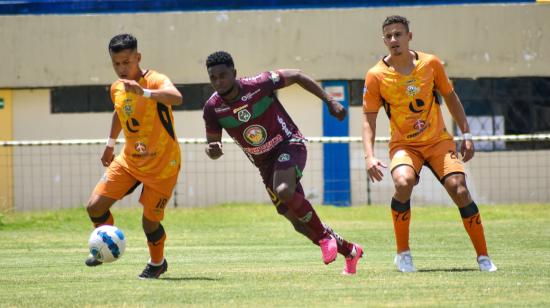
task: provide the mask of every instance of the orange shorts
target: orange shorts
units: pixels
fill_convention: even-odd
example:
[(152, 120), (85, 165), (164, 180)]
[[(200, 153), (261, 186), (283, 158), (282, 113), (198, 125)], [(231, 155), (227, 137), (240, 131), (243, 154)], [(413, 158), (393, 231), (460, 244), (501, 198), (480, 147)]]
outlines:
[(456, 151), (455, 143), (451, 140), (442, 140), (436, 143), (420, 146), (396, 145), (390, 149), (390, 155), (391, 163), (390, 170), (392, 171), (397, 167), (403, 165), (412, 166), (418, 178), (423, 165), (427, 165), (442, 184), (449, 175), (457, 173), (465, 173), (463, 163)]
[(177, 174), (169, 178), (158, 180), (143, 178), (145, 179), (139, 179), (130, 174), (127, 170), (114, 160), (106, 170), (101, 179), (96, 186), (93, 193), (99, 195), (119, 200), (131, 193), (142, 183), (143, 187), (139, 202), (143, 205), (144, 209), (143, 215), (148, 219), (152, 221), (161, 221), (164, 217), (164, 210), (171, 196), (177, 181)]

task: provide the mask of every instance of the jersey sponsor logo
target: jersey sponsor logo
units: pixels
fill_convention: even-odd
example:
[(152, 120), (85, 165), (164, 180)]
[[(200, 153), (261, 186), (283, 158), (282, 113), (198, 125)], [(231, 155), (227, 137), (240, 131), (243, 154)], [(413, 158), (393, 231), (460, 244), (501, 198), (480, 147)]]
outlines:
[(213, 110), (217, 113), (222, 113), (230, 110), (231, 108), (228, 106), (220, 106), (222, 107), (218, 107)]
[(249, 100), (256, 94), (260, 92), (260, 89), (255, 90), (257, 91), (251, 92), (250, 92), (241, 97), (241, 99), (244, 103), (245, 102)]
[(235, 114), (242, 110), (243, 109), (247, 108), (248, 106), (248, 104), (246, 104), (237, 108), (233, 109), (233, 113)]
[(266, 140), (267, 138), (267, 133), (264, 127), (259, 125), (251, 125), (244, 130), (243, 135), (244, 138), (250, 145), (255, 146), (259, 146), (263, 144)]
[(135, 143), (134, 147), (137, 152), (141, 154), (146, 153), (147, 149), (147, 147), (143, 142), (139, 141)]
[(269, 78), (272, 80), (273, 84), (275, 84), (280, 81), (280, 76), (278, 72), (271, 71), (269, 72), (270, 74)]
[(254, 82), (259, 80), (260, 78), (261, 80), (262, 74), (258, 74), (258, 75), (251, 77), (245, 77), (240, 79), (243, 81), (250, 81)]
[(242, 122), (248, 122), (250, 120), (251, 116), (250, 112), (247, 109), (243, 109), (238, 112), (238, 119)]
[(290, 155), (287, 153), (282, 153), (278, 158), (277, 160), (280, 162), (282, 162), (289, 161), (290, 159)]
[[(423, 100), (421, 99), (417, 99), (415, 100), (416, 106), (412, 101), (409, 105), (409, 110), (414, 113), (420, 113), (422, 112), (422, 108), (425, 104)], [(420, 109), (415, 109), (418, 108)]]
[(417, 130), (420, 131), (424, 130), (425, 126), (425, 121), (421, 120), (417, 120), (417, 122), (416, 120), (413, 126), (414, 128), (415, 129)]
[(424, 131), (430, 127), (430, 124), (425, 122), (426, 121), (418, 120), (413, 124), (413, 128), (417, 131), (406, 136), (407, 139), (415, 138), (416, 137), (423, 133)]
[(278, 123), (281, 125), (281, 129), (283, 130), (287, 137), (291, 137), (292, 136), (292, 132), (288, 129), (287, 125), (283, 118), (278, 115), (277, 118)]
[(243, 148), (243, 149), (247, 154), (252, 155), (257, 155), (265, 153), (271, 150), (277, 146), (277, 145), (283, 141), (283, 137), (279, 134), (264, 144), (260, 146), (251, 148)]
[(126, 121), (127, 130), (130, 132), (135, 133), (136, 133), (140, 130), (139, 129), (140, 124), (138, 120), (134, 118), (131, 118)]

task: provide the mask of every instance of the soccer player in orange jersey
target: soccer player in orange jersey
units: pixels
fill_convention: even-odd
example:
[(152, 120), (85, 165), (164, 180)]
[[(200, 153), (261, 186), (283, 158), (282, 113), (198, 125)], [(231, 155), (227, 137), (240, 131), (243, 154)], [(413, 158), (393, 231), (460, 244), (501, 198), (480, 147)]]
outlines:
[[(150, 258), (139, 279), (157, 278), (167, 270), (167, 262), (164, 256), (165, 230), (160, 222), (164, 216), (164, 211), (176, 183), (180, 167), (180, 149), (175, 133), (171, 106), (182, 104), (182, 96), (167, 76), (151, 70), (143, 70), (140, 66), (141, 54), (137, 51), (137, 39), (129, 34), (120, 34), (111, 39), (108, 48), (114, 70), (119, 79), (111, 85), (111, 98), (115, 107), (112, 120), (109, 138), (101, 159), (102, 164), (107, 168), (103, 176), (93, 191), (87, 206), (87, 211), (95, 227), (103, 225), (114, 225), (114, 220), (109, 207), (142, 184), (140, 202), (143, 206), (142, 226), (146, 236), (150, 254)], [(115, 141), (122, 129), (124, 133), (125, 144), (122, 152), (115, 157), (114, 152)], [(96, 266), (102, 263), (91, 256), (84, 262), (89, 266)]]
[[(401, 16), (389, 16), (382, 24), (383, 41), (390, 52), (366, 73), (363, 106), (365, 117), (363, 128), (363, 140), (368, 177), (372, 181), (380, 181), (383, 176), (382, 169), (388, 167), (375, 157), (373, 151), (378, 109), (383, 106), (390, 121), (391, 137), (389, 146), (391, 162), (390, 169), (395, 188), (395, 193), (391, 201), (391, 205), (397, 248), (397, 254), (394, 261), (400, 272), (416, 272), (409, 247), (410, 199), (413, 188), (418, 182), (420, 172), (423, 165), (428, 166), (440, 181), (458, 207), (466, 230), (477, 253), (477, 261), (481, 271), (497, 271), (496, 267), (488, 256), (482, 222), (478, 208), (472, 199), (466, 184), (463, 163), (474, 157), (474, 146), (463, 107), (448, 78), (441, 62), (436, 56), (408, 49), (412, 38), (407, 19)], [(461, 146), (462, 162), (457, 153), (453, 138), (447, 131), (443, 120), (439, 100), (435, 90), (442, 95), (451, 114), (464, 136)]]

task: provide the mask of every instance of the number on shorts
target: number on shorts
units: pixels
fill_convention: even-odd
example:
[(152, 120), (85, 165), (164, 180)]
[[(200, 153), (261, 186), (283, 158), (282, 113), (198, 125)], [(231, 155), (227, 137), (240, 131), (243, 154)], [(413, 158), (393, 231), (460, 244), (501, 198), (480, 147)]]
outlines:
[(160, 199), (156, 206), (156, 208), (160, 209), (164, 209), (166, 207), (168, 200), (163, 198), (161, 199)]
[(451, 159), (457, 160), (459, 159), (458, 157), (458, 153), (454, 151), (449, 151), (449, 156), (450, 154)]

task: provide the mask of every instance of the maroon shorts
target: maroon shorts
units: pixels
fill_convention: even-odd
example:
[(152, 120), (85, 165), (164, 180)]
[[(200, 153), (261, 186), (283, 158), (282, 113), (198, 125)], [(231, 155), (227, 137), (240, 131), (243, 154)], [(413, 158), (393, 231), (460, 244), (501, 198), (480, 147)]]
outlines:
[(261, 176), (272, 201), (275, 206), (276, 206), (279, 213), (286, 212), (286, 207), (280, 201), (274, 192), (273, 187), (273, 180), (275, 171), (288, 169), (291, 168), (295, 168), (297, 183), (296, 191), (304, 193), (299, 181), (302, 176), (302, 173), (305, 167), (307, 159), (307, 150), (305, 144), (302, 142), (293, 142), (291, 143), (285, 143), (279, 146), (273, 153), (268, 160), (262, 162), (259, 168)]
[(301, 142), (293, 142), (291, 143), (284, 143), (275, 149), (269, 159), (263, 162), (258, 167), (263, 181), (266, 186), (272, 189), (274, 172), (277, 170), (283, 170), (291, 168), (295, 168), (297, 180), (299, 180), (305, 167), (307, 159), (307, 150), (305, 144)]

